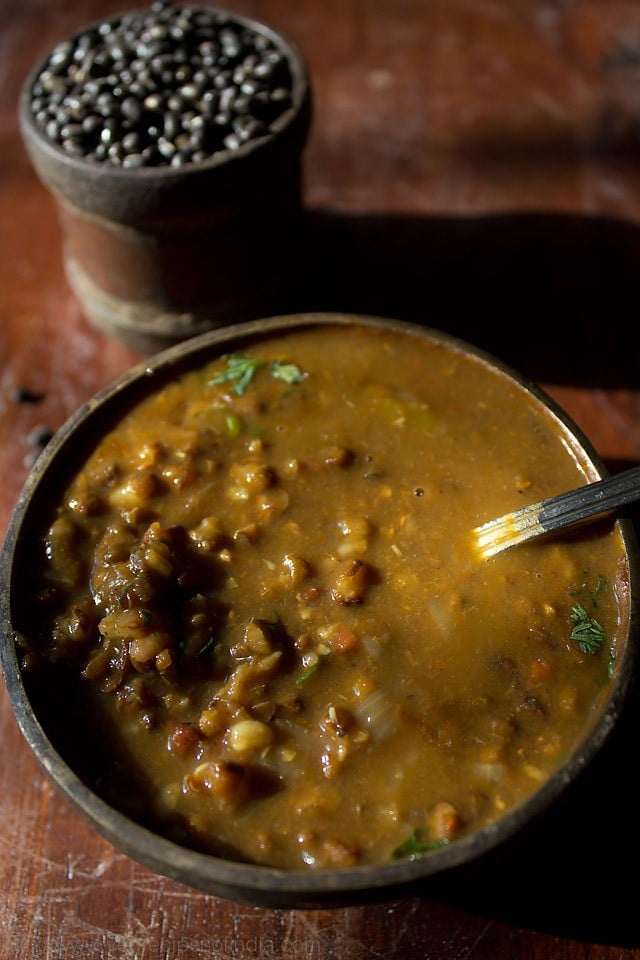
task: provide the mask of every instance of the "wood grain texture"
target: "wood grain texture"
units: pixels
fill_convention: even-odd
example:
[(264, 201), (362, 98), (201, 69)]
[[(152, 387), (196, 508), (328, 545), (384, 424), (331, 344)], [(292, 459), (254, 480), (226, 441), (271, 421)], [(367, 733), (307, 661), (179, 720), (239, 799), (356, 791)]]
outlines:
[[(444, 328), (489, 350), (545, 386), (578, 422), (612, 470), (640, 462), (639, 309), (640, 301), (640, 3), (627, 0), (231, 0), (223, 6), (271, 24), (297, 42), (309, 62), (315, 93), (314, 125), (305, 156), (306, 242), (304, 269), (290, 280), (295, 308), (385, 313)], [(637, 748), (638, 704), (635, 700), (603, 756), (557, 811), (507, 856), (459, 886), (384, 904), (322, 911), (265, 910), (211, 898), (148, 872), (100, 838), (52, 787), (21, 737), (3, 685), (0, 689), (0, 960), (187, 960), (278, 957), (287, 960), (624, 960), (640, 956), (640, 925), (633, 881), (640, 856), (640, 762)], [(38, 448), (38, 428), (57, 429), (77, 407), (138, 358), (89, 327), (68, 287), (62, 268), (60, 232), (53, 202), (36, 180), (21, 146), (15, 107), (26, 71), (60, 38), (124, 7), (112, 0), (2, 0), (0, 15), (0, 537)], [(16, 404), (15, 389), (23, 385), (44, 395), (39, 404)]]

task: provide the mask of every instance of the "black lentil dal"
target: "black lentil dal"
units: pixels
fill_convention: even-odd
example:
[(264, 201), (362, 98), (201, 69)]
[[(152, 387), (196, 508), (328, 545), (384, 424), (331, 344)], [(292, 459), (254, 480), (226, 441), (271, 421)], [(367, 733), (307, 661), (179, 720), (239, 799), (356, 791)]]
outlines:
[[(137, 821), (183, 845), (237, 860), (295, 869), (348, 867), (422, 855), (494, 823), (544, 785), (583, 740), (606, 699), (629, 624), (629, 571), (620, 534), (610, 521), (584, 535), (528, 544), (488, 562), (479, 560), (471, 531), (482, 520), (579, 484), (585, 467), (559, 422), (528, 393), (493, 368), (443, 344), (389, 332), (325, 325), (255, 342), (186, 372), (144, 399), (104, 436), (64, 491), (50, 494), (38, 522), (40, 536), (21, 536), (15, 625), (31, 699), (47, 705), (47, 732), (106, 801)], [(601, 626), (603, 645), (585, 651), (572, 633), (576, 608)]]

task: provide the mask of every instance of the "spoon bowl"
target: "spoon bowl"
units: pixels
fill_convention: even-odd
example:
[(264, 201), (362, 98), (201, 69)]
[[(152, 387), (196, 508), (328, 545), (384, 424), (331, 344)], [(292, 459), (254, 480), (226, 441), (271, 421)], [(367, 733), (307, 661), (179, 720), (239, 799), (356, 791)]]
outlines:
[(526, 506), (484, 523), (474, 529), (476, 547), (484, 559), (489, 559), (514, 546), (560, 530), (567, 529), (601, 517), (640, 499), (640, 466)]

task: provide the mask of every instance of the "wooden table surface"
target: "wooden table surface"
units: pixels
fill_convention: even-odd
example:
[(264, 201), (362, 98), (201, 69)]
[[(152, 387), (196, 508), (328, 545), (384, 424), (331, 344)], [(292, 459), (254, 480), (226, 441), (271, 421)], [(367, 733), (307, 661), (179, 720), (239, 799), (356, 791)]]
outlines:
[[(306, 222), (304, 269), (291, 280), (297, 307), (394, 315), (446, 329), (487, 348), (547, 388), (581, 426), (613, 472), (640, 461), (640, 1), (624, 0), (229, 0), (225, 7), (269, 23), (295, 40), (309, 61), (315, 97), (313, 129), (304, 157)], [(14, 960), (255, 958), (483, 960), (618, 960), (640, 956), (640, 913), (637, 896), (640, 849), (640, 752), (637, 747), (639, 708), (636, 698), (600, 759), (571, 796), (519, 848), (466, 884), (388, 903), (312, 911), (272, 910), (218, 900), (152, 874), (100, 838), (70, 807), (42, 773), (21, 736), (3, 686), (0, 692), (0, 957)], [(16, 107), (20, 86), (29, 68), (61, 38), (96, 20), (124, 9), (114, 0), (0, 0), (0, 537), (46, 429), (55, 430), (77, 406), (139, 358), (89, 327), (64, 278), (58, 222), (53, 204), (27, 162), (18, 131)], [(20, 386), (42, 394), (41, 403), (17, 403)]]

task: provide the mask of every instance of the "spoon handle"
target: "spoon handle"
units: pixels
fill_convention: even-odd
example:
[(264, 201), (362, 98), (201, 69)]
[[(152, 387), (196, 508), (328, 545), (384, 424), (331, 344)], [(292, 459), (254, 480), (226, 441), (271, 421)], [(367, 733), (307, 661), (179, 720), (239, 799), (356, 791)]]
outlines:
[(482, 557), (487, 559), (513, 546), (557, 530), (569, 527), (589, 519), (594, 519), (625, 505), (640, 500), (640, 467), (635, 467), (553, 497), (524, 507), (482, 524), (474, 529), (475, 541)]

